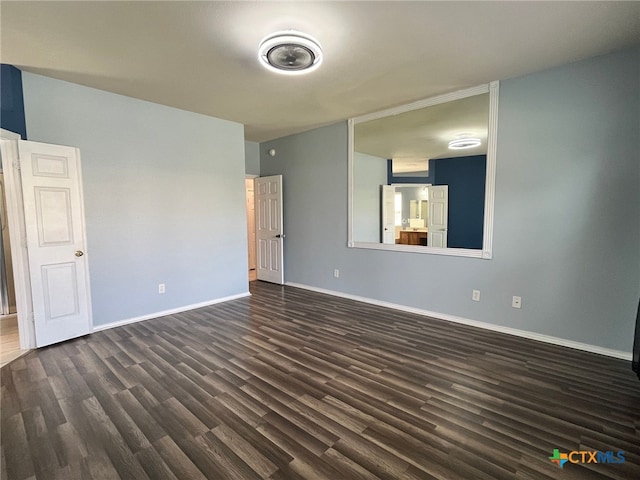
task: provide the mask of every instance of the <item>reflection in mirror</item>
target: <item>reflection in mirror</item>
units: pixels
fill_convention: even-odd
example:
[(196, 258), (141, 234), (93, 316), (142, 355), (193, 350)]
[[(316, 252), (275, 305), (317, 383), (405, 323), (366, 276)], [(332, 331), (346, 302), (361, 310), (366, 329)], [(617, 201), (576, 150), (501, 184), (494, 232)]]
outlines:
[(427, 245), (428, 207), (428, 185), (412, 185), (408, 184), (391, 186), (393, 190), (395, 211), (394, 209), (394, 238), (392, 243), (410, 245)]
[(493, 180), (495, 168), (495, 126), (497, 103), (497, 82), (487, 85), (427, 100), (389, 111), (364, 116), (350, 121), (350, 246), (459, 255), (490, 258), (493, 211)]

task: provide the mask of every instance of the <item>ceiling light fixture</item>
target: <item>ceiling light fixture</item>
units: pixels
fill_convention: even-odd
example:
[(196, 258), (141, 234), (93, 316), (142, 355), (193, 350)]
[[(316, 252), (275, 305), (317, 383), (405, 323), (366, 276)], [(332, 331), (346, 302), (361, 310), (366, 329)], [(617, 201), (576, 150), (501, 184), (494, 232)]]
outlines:
[(481, 145), (481, 140), (478, 138), (474, 138), (467, 136), (463, 136), (463, 137), (453, 140), (448, 143), (448, 149), (467, 149), (476, 147)]
[(297, 31), (291, 30), (273, 33), (261, 41), (259, 48), (259, 58), (261, 62), (266, 68), (279, 73), (292, 75), (306, 73), (310, 72), (318, 68), (322, 62), (322, 49), (319, 43), (312, 37), (308, 35)]

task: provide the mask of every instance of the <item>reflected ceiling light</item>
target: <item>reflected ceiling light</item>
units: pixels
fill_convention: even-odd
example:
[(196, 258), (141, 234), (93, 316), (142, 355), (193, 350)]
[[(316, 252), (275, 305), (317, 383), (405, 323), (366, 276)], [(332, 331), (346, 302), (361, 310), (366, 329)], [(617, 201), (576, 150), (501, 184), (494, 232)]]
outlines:
[(310, 72), (318, 68), (322, 62), (322, 49), (318, 42), (312, 37), (301, 32), (290, 30), (275, 33), (268, 36), (261, 41), (259, 48), (259, 58), (261, 62), (266, 68), (279, 73), (292, 75), (306, 73)]
[(447, 147), (450, 149), (467, 149), (476, 147), (481, 145), (481, 139), (472, 137), (465, 135), (449, 142)]

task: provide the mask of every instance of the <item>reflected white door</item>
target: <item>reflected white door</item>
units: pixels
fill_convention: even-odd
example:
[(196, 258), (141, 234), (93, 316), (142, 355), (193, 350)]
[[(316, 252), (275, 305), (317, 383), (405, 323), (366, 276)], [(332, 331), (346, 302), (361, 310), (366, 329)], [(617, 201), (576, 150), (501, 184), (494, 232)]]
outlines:
[(395, 186), (381, 185), (381, 213), (382, 211), (381, 220), (381, 242), (385, 244), (395, 244)]
[(448, 184), (441, 186), (429, 186), (428, 190), (429, 194), (428, 236), (428, 246), (446, 248), (447, 244), (448, 220)]
[(82, 186), (79, 149), (74, 148), (19, 140), (19, 149), (29, 267), (31, 282), (36, 342), (36, 346), (40, 347), (90, 333), (92, 325)]
[(256, 223), (257, 229), (257, 279), (279, 284), (284, 284), (283, 257), (283, 241), (284, 237), (282, 221), (283, 217), (282, 204), (282, 175), (260, 177), (255, 179)]

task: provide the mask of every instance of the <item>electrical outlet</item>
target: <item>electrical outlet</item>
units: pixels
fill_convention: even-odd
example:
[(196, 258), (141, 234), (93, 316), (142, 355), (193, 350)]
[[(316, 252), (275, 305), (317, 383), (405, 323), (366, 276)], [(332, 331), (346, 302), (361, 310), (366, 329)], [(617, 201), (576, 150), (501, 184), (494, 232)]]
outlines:
[(164, 294), (165, 292), (165, 285), (164, 283), (160, 283), (158, 286), (158, 293), (160, 294)]
[(472, 300), (478, 302), (480, 301), (480, 291), (478, 290), (473, 290), (472, 295)]
[(520, 296), (513, 296), (512, 299), (512, 307), (514, 308), (521, 309), (522, 307), (522, 300)]
[(335, 278), (339, 278), (340, 273), (339, 270), (340, 269), (334, 269), (334, 276)]

